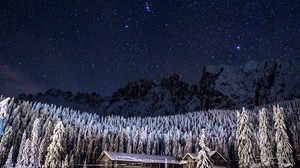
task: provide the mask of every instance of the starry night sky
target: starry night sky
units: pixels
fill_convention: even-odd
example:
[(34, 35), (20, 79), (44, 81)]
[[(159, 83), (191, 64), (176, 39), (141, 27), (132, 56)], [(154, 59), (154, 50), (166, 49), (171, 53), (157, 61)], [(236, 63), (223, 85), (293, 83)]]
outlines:
[(300, 61), (300, 2), (296, 0), (238, 1), (217, 0), (213, 1), (203, 0), (103, 0), (26, 0), (22, 1), (8, 0), (1, 0), (0, 5), (0, 92), (6, 96), (15, 96), (21, 93), (34, 93), (53, 88), (73, 91), (88, 92), (96, 91), (102, 95), (110, 95), (113, 91), (131, 81), (141, 78), (156, 79), (159, 75), (168, 76), (174, 73), (180, 74), (182, 80), (191, 83), (197, 83), (201, 72), (204, 65), (221, 64), (243, 66), (248, 62), (253, 60), (258, 62), (271, 59), (287, 59)]

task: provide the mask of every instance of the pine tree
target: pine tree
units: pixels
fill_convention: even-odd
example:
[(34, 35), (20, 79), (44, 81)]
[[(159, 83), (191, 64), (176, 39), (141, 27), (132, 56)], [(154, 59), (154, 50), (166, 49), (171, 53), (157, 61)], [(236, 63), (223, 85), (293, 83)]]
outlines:
[(67, 154), (62, 164), (62, 168), (69, 168), (68, 158), (68, 154)]
[(184, 153), (191, 153), (192, 151), (193, 143), (192, 138), (192, 134), (193, 133), (189, 132), (190, 133), (185, 136), (185, 141), (186, 141), (184, 149)]
[(86, 157), (86, 161), (87, 159), (89, 163), (92, 162), (93, 152), (95, 142), (95, 138), (91, 138), (89, 141), (87, 148)]
[(9, 153), (11, 143), (13, 135), (13, 131), (11, 126), (9, 127), (7, 127), (5, 132), (1, 140), (0, 145), (0, 165), (3, 165), (4, 164)]
[(271, 140), (269, 135), (268, 126), (269, 125), (268, 122), (266, 114), (266, 110), (265, 108), (261, 108), (263, 109), (259, 110), (259, 140), (260, 151), (261, 167), (264, 168), (269, 168), (273, 166), (273, 158), (272, 151)]
[(41, 128), (40, 124), (40, 120), (37, 118), (36, 118), (33, 125), (31, 136), (31, 144), (30, 161), (30, 167), (38, 167), (39, 165), (39, 140)]
[(18, 154), (17, 159), (16, 167), (21, 167), (23, 152), (24, 149), (26, 144), (26, 131), (24, 131), (22, 135), (22, 137), (20, 145)]
[[(43, 138), (40, 144), (39, 149), (39, 155), (38, 157), (39, 167), (43, 167), (41, 166), (44, 165), (45, 159), (47, 152), (47, 148), (49, 145), (51, 140), (51, 136), (53, 131), (53, 124), (50, 118), (47, 118), (47, 119), (44, 125), (43, 124), (43, 129), (45, 133)], [(44, 107), (43, 110), (45, 110), (48, 108)]]
[(3, 135), (7, 119), (8, 115), (8, 103), (10, 99), (11, 98), (7, 98), (3, 100), (0, 103), (0, 138)]
[(171, 152), (172, 148), (171, 144), (172, 142), (169, 131), (168, 133), (164, 135), (164, 144), (165, 148), (164, 155), (171, 156)]
[(66, 134), (65, 129), (63, 124), (62, 121), (59, 121), (55, 126), (52, 137), (51, 138), (51, 142), (47, 150), (48, 150), (48, 152), (46, 156), (45, 167), (53, 168), (60, 167), (62, 166), (62, 162), (64, 158), (63, 157), (64, 152), (65, 154), (66, 146), (65, 148)]
[(240, 168), (247, 168), (254, 167), (256, 166), (255, 159), (255, 151), (254, 144), (255, 140), (253, 131), (253, 127), (248, 118), (248, 116), (246, 113), (245, 109), (243, 107), (242, 113), (237, 112), (237, 130), (236, 135), (238, 151), (239, 162), (238, 163)]
[(74, 155), (72, 153), (69, 163), (69, 167), (71, 167), (72, 168), (76, 166), (74, 166), (75, 162), (74, 159)]
[(84, 163), (83, 168), (87, 168), (87, 164), (85, 159)]
[(205, 129), (202, 129), (200, 139), (199, 146), (200, 144), (201, 149), (198, 153), (197, 160), (196, 158), (197, 164), (196, 168), (210, 168), (212, 164), (209, 157), (208, 152), (211, 150), (206, 146), (205, 141)]
[(289, 141), (289, 138), (286, 131), (287, 130), (286, 125), (284, 121), (284, 112), (283, 108), (273, 106), (274, 117), (275, 137), (276, 146), (277, 152), (276, 150), (276, 155), (278, 162), (278, 164), (279, 168), (293, 167), (295, 163), (294, 162), (292, 154), (292, 147)]
[(152, 143), (152, 135), (151, 132), (147, 138), (147, 143), (146, 150), (146, 154), (150, 155), (152, 151), (152, 147), (151, 149), (152, 145), (151, 147)]
[(31, 167), (29, 166), (30, 162), (30, 155), (31, 143), (30, 139), (27, 139), (24, 146), (23, 150), (21, 154), (22, 154), (20, 160), (20, 161), (21, 162), (17, 163), (17, 167)]
[(141, 131), (137, 130), (135, 135), (133, 139), (132, 151), (133, 153), (137, 153), (139, 143), (140, 139), (140, 132)]
[(9, 153), (8, 157), (5, 163), (4, 168), (12, 168), (13, 166), (12, 156), (13, 154), (13, 146), (12, 146)]
[(121, 152), (124, 152), (124, 142), (125, 136), (124, 138), (125, 133), (122, 131), (121, 133), (120, 131), (119, 141), (119, 145), (118, 143), (119, 150), (117, 151)]

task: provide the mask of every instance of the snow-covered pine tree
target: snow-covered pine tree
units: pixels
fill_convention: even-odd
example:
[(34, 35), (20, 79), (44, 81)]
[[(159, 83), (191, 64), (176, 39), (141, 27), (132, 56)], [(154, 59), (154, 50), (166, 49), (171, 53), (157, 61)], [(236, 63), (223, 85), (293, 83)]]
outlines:
[(156, 155), (160, 153), (157, 153), (157, 149), (159, 148), (159, 141), (158, 140), (154, 140), (153, 144), (152, 151), (151, 150), (152, 155)]
[(171, 156), (172, 148), (171, 144), (172, 146), (172, 138), (170, 132), (168, 132), (168, 133), (164, 135), (164, 149), (165, 147), (164, 155)]
[(12, 146), (9, 152), (9, 154), (4, 166), (4, 168), (13, 168), (14, 165), (13, 164), (12, 158), (13, 152), (13, 146)]
[(84, 163), (83, 168), (87, 168), (87, 164), (85, 159)]
[(73, 165), (75, 165), (74, 156), (72, 153), (69, 163), (69, 167), (72, 168), (76, 167)]
[(269, 168), (273, 166), (273, 156), (272, 152), (271, 139), (270, 139), (268, 127), (269, 125), (267, 117), (266, 109), (264, 108), (263, 108), (259, 110), (259, 141), (260, 153), (261, 167), (264, 168)]
[(62, 164), (62, 168), (69, 168), (68, 155), (68, 153), (65, 157), (65, 158)]
[(243, 107), (241, 115), (237, 110), (237, 126), (236, 137), (238, 152), (239, 161), (238, 162), (240, 168), (249, 168), (257, 166), (255, 160), (255, 149), (254, 145), (255, 141), (255, 137), (253, 131), (253, 127), (249, 120), (248, 116), (245, 109)]
[(10, 126), (8, 127), (7, 127), (3, 136), (0, 142), (0, 165), (3, 165), (5, 162), (7, 158), (9, 152), (12, 139), (13, 135), (13, 131), (11, 126)]
[(208, 152), (211, 150), (206, 146), (205, 141), (205, 136), (206, 138), (205, 134), (205, 132), (206, 134), (205, 129), (202, 129), (201, 132), (200, 140), (199, 144), (201, 149), (198, 153), (197, 160), (196, 158), (197, 163), (196, 168), (211, 168), (212, 164), (209, 157)]
[(191, 131), (188, 133), (186, 133), (185, 138), (185, 142), (184, 153), (191, 153), (192, 151), (193, 145), (192, 136), (192, 132)]
[(4, 132), (5, 127), (8, 115), (8, 104), (10, 100), (10, 98), (7, 98), (3, 100), (0, 103), (0, 138), (1, 138)]
[(54, 131), (53, 129), (53, 134), (51, 138), (51, 142), (48, 148), (48, 152), (46, 156), (45, 167), (48, 168), (48, 167), (51, 168), (61, 167), (62, 165), (63, 157), (65, 153), (66, 149), (65, 142), (66, 144), (66, 134), (64, 126), (61, 120), (55, 126)]
[(31, 144), (30, 161), (30, 167), (38, 167), (39, 165), (39, 147), (40, 143), (39, 142), (40, 134), (41, 130), (40, 121), (37, 117), (34, 122), (31, 134)]
[[(39, 146), (39, 152), (38, 161), (40, 165), (41, 168), (43, 164), (44, 166), (45, 159), (47, 152), (47, 148), (49, 145), (51, 140), (51, 136), (53, 131), (53, 123), (50, 118), (51, 117), (48, 117), (44, 125), (43, 124), (43, 129), (45, 133), (44, 132), (44, 136)], [(44, 110), (49, 109), (45, 107), (41, 110)]]
[(140, 133), (140, 138), (138, 144), (137, 153), (145, 154), (146, 153), (144, 149), (144, 146), (146, 146), (147, 134), (147, 129), (149, 128), (145, 127), (147, 128), (142, 128), (142, 131)]
[(140, 139), (140, 132), (141, 131), (137, 130), (133, 139), (132, 151), (133, 153), (137, 153), (137, 151)]
[(21, 165), (22, 158), (23, 154), (23, 151), (25, 147), (26, 141), (26, 131), (24, 131), (22, 135), (22, 137), (20, 145), (18, 154), (17, 159), (16, 167), (20, 167)]
[(132, 141), (131, 137), (128, 133), (127, 131), (127, 143), (126, 152), (128, 153), (132, 153)]
[(278, 162), (278, 167), (281, 168), (285, 168), (289, 167), (291, 168), (295, 165), (294, 160), (292, 154), (292, 147), (289, 141), (289, 138), (286, 131), (287, 129), (286, 125), (284, 121), (284, 111), (282, 107), (276, 106), (278, 107), (273, 106), (274, 120), (275, 133), (276, 151), (276, 155)]
[(119, 145), (118, 143), (119, 150), (117, 151), (122, 152), (124, 152), (124, 135), (125, 135), (123, 131), (118, 134), (120, 134), (119, 137)]
[(89, 141), (88, 145), (87, 145), (86, 160), (90, 163), (94, 162), (93, 161), (92, 159), (93, 157), (93, 150), (95, 147), (94, 143), (95, 145), (95, 139), (93, 136)]
[(31, 150), (30, 152), (31, 147), (29, 146), (31, 146), (31, 142), (30, 139), (27, 139), (24, 145), (24, 146), (20, 160), (19, 164), (18, 162), (16, 166), (19, 167), (29, 167), (30, 161), (30, 154)]
[(152, 148), (152, 134), (150, 133), (147, 137), (146, 153), (146, 154), (151, 155), (152, 150), (151, 146)]

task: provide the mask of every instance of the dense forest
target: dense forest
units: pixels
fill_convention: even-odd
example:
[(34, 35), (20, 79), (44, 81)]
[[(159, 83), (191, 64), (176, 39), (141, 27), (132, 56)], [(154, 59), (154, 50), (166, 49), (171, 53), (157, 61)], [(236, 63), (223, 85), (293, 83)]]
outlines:
[[(17, 166), (48, 167), (66, 167), (74, 165), (94, 164), (103, 150), (133, 153), (141, 153), (157, 155), (169, 155), (180, 159), (188, 152), (196, 152), (200, 150), (198, 145), (202, 128), (205, 128), (207, 132), (207, 146), (213, 150), (217, 150), (229, 160), (233, 167), (239, 159), (238, 156), (238, 145), (242, 140), (238, 138), (237, 134), (242, 130), (237, 126), (237, 122), (242, 123), (243, 117), (237, 120), (237, 116), (245, 114), (249, 117), (249, 127), (253, 132), (253, 156), (259, 156), (261, 148), (259, 142), (259, 129), (260, 125), (259, 118), (262, 107), (256, 107), (252, 109), (240, 110), (241, 114), (234, 110), (213, 110), (192, 112), (185, 114), (167, 116), (149, 117), (133, 117), (125, 118), (121, 116), (100, 116), (93, 114), (36, 102), (20, 101), (16, 101), (12, 99), (1, 97), (0, 110), (0, 165), (8, 167)], [(294, 157), (300, 154), (300, 146), (299, 142), (300, 138), (300, 100), (295, 100), (277, 103), (276, 107), (283, 107), (283, 112), (281, 117), (286, 125), (286, 130), (293, 152)], [(277, 136), (276, 122), (274, 120), (273, 105), (265, 105), (265, 117), (264, 121), (269, 121), (266, 130), (270, 136)], [(278, 146), (277, 138), (270, 138), (271, 152), (270, 157), (275, 157)]]

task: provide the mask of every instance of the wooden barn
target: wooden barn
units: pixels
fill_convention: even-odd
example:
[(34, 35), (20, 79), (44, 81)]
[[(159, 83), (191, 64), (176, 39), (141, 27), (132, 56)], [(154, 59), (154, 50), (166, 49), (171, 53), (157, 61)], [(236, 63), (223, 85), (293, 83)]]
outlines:
[[(215, 151), (210, 151), (208, 154), (214, 166), (212, 167), (217, 168), (224, 168), (228, 167), (228, 165), (227, 161), (219, 152)], [(180, 165), (184, 166), (182, 167), (185, 168), (196, 168), (197, 162), (196, 163), (197, 153), (187, 153), (182, 159), (182, 161), (180, 161)]]
[(172, 157), (168, 156), (149, 155), (143, 154), (137, 154), (127, 153), (115, 152), (103, 151), (99, 158), (98, 157), (97, 162), (101, 167), (114, 168), (166, 168), (164, 167), (171, 168), (175, 168), (179, 167), (179, 163), (178, 160)]

